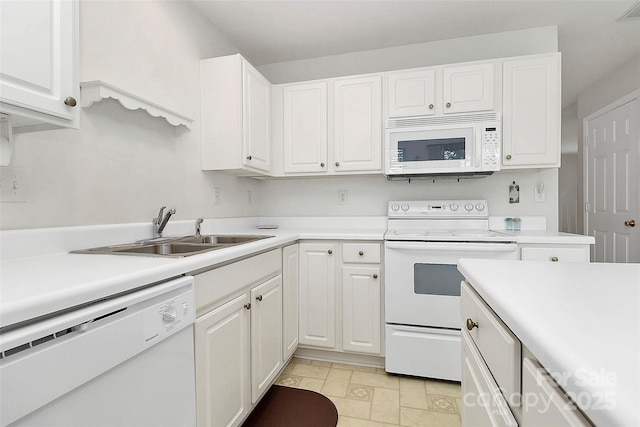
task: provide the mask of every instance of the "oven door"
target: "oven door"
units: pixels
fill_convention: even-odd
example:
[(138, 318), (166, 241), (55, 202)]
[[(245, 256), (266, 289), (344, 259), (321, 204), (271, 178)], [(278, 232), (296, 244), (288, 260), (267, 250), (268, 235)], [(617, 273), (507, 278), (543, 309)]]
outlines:
[(385, 246), (385, 322), (391, 324), (422, 326), (441, 328), (460, 329), (460, 284), (463, 278), (457, 269), (457, 262), (461, 258), (506, 259), (516, 259), (516, 245), (512, 243), (423, 242), (386, 241)]
[(481, 152), (476, 147), (476, 142), (480, 144), (479, 134), (480, 124), (468, 124), (466, 125), (446, 126), (435, 128), (412, 128), (390, 129), (386, 130), (386, 171), (387, 175), (412, 173), (417, 174), (450, 173), (472, 172), (481, 170)]

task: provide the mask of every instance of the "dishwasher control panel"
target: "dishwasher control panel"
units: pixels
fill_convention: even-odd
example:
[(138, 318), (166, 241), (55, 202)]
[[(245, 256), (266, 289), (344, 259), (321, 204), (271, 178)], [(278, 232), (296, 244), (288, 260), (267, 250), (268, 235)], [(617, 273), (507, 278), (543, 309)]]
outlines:
[(190, 289), (169, 298), (165, 298), (169, 295), (164, 295), (165, 299), (160, 302), (155, 304), (152, 309), (145, 312), (145, 342), (153, 342), (158, 341), (178, 331), (191, 324), (195, 321), (195, 300), (193, 291)]

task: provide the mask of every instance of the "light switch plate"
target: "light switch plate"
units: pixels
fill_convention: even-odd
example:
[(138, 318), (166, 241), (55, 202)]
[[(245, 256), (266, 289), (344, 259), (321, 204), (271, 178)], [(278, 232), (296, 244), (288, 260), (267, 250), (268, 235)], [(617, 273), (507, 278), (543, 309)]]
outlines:
[(28, 198), (28, 190), (27, 173), (24, 169), (5, 167), (0, 167), (0, 203), (20, 203), (27, 202)]

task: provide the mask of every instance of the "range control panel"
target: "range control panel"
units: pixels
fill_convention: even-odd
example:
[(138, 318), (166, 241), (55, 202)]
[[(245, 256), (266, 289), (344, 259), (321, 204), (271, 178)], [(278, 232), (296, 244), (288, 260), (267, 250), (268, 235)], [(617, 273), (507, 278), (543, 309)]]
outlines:
[(488, 208), (486, 200), (440, 200), (418, 201), (390, 201), (388, 205), (388, 217), (393, 218), (461, 218), (465, 217), (482, 218), (488, 217)]

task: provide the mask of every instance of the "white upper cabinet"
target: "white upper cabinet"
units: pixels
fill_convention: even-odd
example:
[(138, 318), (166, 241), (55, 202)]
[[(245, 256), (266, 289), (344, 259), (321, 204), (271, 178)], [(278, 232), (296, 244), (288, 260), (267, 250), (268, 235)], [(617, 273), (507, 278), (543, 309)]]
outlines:
[(0, 1), (0, 37), (2, 41), (0, 52), (0, 111), (11, 115), (15, 132), (58, 127), (67, 127), (78, 128), (79, 111), (78, 56), (78, 2), (70, 0), (35, 1)]
[(387, 74), (387, 97), (388, 101), (387, 106), (387, 113), (390, 118), (400, 117), (427, 116), (435, 114), (436, 96), (436, 68), (392, 72)]
[(269, 174), (271, 169), (270, 124), (271, 84), (247, 61), (238, 54), (228, 56), (201, 60), (202, 136), (202, 170), (219, 170), (231, 172), (241, 175), (254, 175)]
[(443, 113), (448, 114), (474, 112), (481, 111), (489, 111), (495, 108), (495, 62), (488, 62), (484, 63), (474, 63), (443, 67)]
[(284, 166), (284, 173), (310, 173), (325, 172), (327, 168), (328, 129), (327, 112), (327, 82), (321, 81), (312, 83), (286, 85), (283, 89), (284, 114), (283, 118)]
[(496, 110), (496, 61), (477, 62), (397, 71), (387, 73), (386, 104), (388, 118), (413, 117), (491, 111)]
[(332, 169), (337, 172), (352, 171), (381, 171), (382, 133), (382, 82), (380, 74), (375, 76), (336, 80), (334, 84), (334, 148)]
[(382, 172), (382, 80), (380, 74), (288, 84), (274, 86), (273, 128), (274, 152), (274, 175), (279, 176), (310, 175), (333, 175), (338, 174)]
[(503, 60), (503, 150), (502, 169), (525, 168), (547, 168), (560, 166), (561, 97), (560, 66), (560, 53), (520, 57)]

